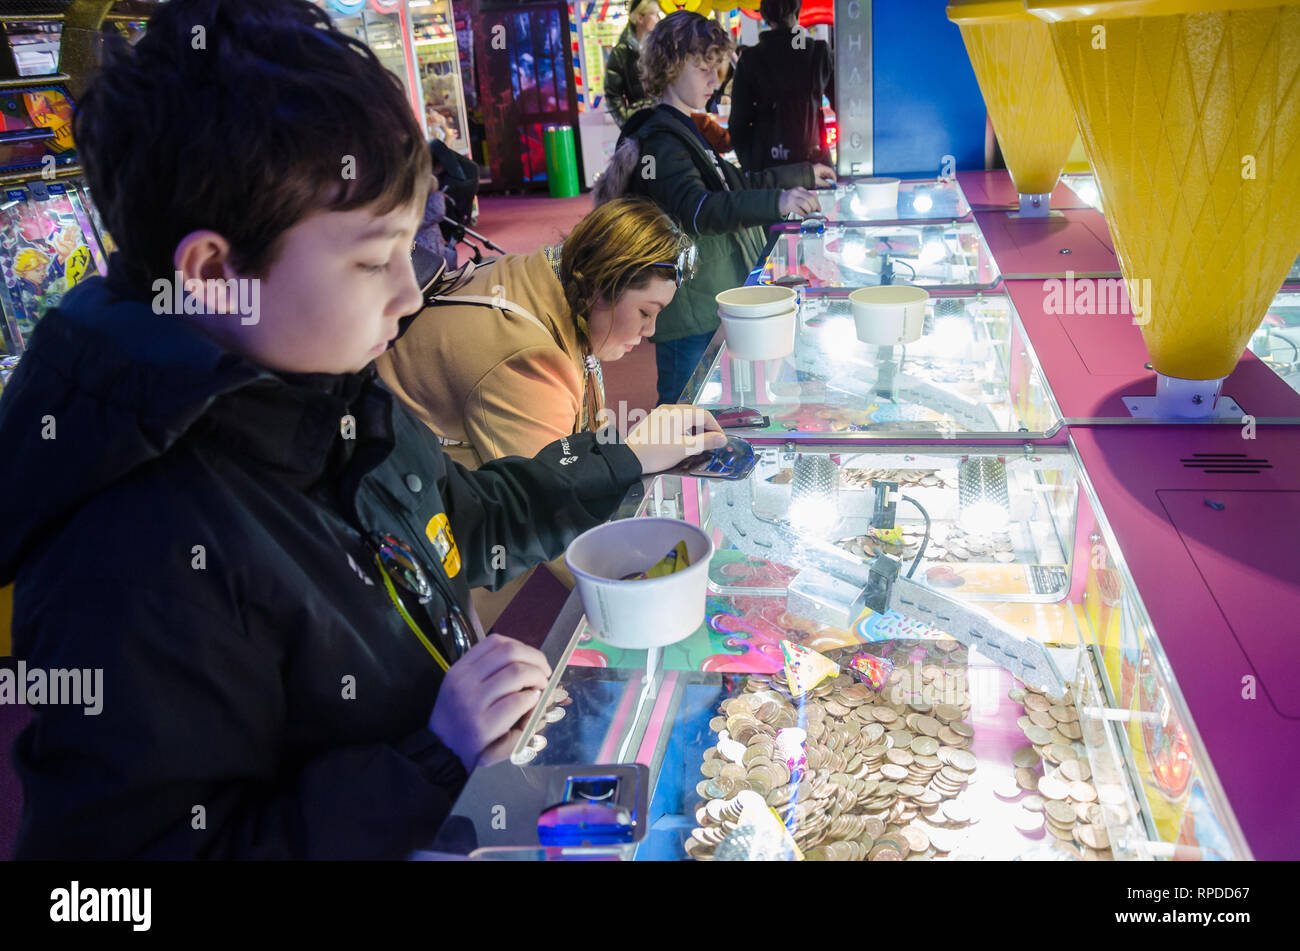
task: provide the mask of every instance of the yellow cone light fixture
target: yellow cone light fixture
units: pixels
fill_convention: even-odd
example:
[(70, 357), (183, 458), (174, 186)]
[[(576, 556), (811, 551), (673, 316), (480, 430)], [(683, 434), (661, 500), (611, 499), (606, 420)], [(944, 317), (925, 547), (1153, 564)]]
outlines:
[(1190, 418), (1212, 412), (1222, 380), (1230, 374), (1300, 251), (1300, 2), (1241, 0), (1121, 0), (1117, 2), (1060, 3), (1027, 1), (1024, 6), (1048, 26), (1098, 187), (1131, 299), (1145, 299), (1148, 312), (1137, 318), (1158, 376), (1157, 414)]
[(1030, 216), (1046, 216), (1050, 210), (1050, 195), (1063, 170), (1078, 134), (1073, 109), (1059, 68), (1047, 24), (1027, 12), (1019, 0), (956, 0), (947, 6), (947, 15), (960, 29), (1008, 169), (1020, 195), (1020, 214)]

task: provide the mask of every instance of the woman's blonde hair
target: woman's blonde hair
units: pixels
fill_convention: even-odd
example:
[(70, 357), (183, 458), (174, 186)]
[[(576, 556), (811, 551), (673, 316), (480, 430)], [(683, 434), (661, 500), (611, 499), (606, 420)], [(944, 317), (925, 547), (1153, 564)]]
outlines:
[(649, 98), (660, 99), (669, 86), (678, 78), (694, 56), (698, 56), (707, 63), (716, 65), (715, 61), (723, 61), (733, 47), (732, 39), (717, 22), (694, 12), (679, 9), (659, 22), (644, 41), (638, 65), (643, 89)]
[(663, 264), (672, 265), (692, 243), (671, 218), (650, 201), (643, 198), (618, 198), (600, 205), (581, 220), (562, 244), (560, 278), (569, 307), (583, 329), (594, 305), (600, 297), (613, 304), (627, 290), (645, 288), (653, 276), (674, 277), (670, 267), (654, 267)]

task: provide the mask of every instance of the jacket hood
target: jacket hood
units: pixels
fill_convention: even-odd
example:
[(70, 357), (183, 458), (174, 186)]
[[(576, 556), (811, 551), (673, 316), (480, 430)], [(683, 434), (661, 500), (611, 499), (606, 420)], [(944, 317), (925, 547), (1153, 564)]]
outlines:
[(92, 277), (68, 292), (37, 326), (31, 343), (0, 398), (0, 477), (4, 530), (0, 535), (0, 586), (14, 580), (23, 557), (45, 534), (56, 529), (93, 496), (163, 454), (206, 417), (232, 451), (257, 456), (287, 472), (321, 464), (310, 454), (327, 455), (339, 427), (335, 410), (356, 394), (329, 396), (358, 388), (361, 376), (280, 376), (228, 351), (179, 318), (155, 314), (149, 300), (124, 283), (115, 259), (108, 278)]

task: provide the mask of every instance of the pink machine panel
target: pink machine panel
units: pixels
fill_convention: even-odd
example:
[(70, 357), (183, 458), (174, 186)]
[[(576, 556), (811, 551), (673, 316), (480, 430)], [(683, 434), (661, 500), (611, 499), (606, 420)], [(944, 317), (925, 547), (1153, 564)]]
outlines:
[(1004, 278), (1034, 278), (1064, 276), (1069, 272), (1082, 277), (1119, 277), (1119, 265), (1104, 216), (1091, 208), (1063, 210), (1048, 217), (1036, 218), (1014, 216), (1003, 210), (975, 211), (975, 218)]
[[(999, 209), (1006, 210), (1018, 207), (1018, 193), (1008, 171), (1003, 170), (958, 172), (956, 177), (968, 205), (975, 211)], [(1051, 205), (1052, 209), (1080, 209), (1089, 207), (1088, 203), (1077, 195), (1065, 182), (1061, 180), (1052, 192)]]
[[(1066, 421), (1077, 423), (1133, 418), (1123, 402), (1123, 397), (1155, 395), (1155, 372), (1145, 366), (1150, 360), (1140, 329), (1129, 312), (1112, 314), (1080, 313), (1075, 305), (1083, 288), (1066, 279), (1006, 281), (1006, 287)], [(1232, 398), (1258, 422), (1300, 422), (1300, 397), (1249, 350), (1223, 385), (1223, 395)]]
[(1070, 433), (1154, 626), (1173, 674), (1255, 858), (1293, 858), (1300, 853), (1300, 828), (1294, 819), (1300, 809), (1300, 704), (1292, 687), (1300, 673), (1297, 613), (1300, 603), (1300, 428), (1262, 428), (1249, 440), (1236, 428), (1128, 426), (1073, 428)]

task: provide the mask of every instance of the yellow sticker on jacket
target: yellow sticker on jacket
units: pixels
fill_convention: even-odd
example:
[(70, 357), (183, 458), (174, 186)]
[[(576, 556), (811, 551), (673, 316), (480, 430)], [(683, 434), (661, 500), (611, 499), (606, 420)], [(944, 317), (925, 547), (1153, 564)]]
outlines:
[(459, 572), (461, 565), (459, 553), (445, 513), (438, 513), (429, 520), (425, 528), (426, 536), (434, 548), (448, 577), (453, 577)]

